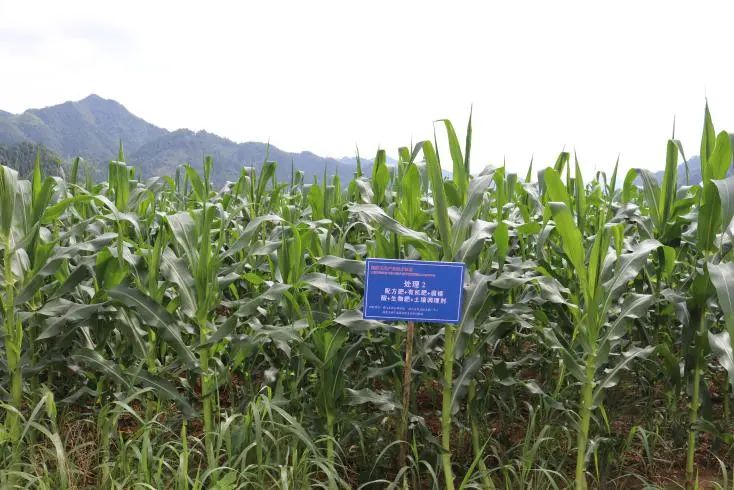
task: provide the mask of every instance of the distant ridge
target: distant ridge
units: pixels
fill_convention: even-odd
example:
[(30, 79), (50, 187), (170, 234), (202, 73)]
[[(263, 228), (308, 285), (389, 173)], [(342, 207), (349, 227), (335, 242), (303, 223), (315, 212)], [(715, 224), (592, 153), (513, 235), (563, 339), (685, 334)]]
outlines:
[[(19, 115), (0, 110), (0, 144), (8, 147), (23, 143), (43, 146), (66, 160), (80, 156), (89, 162), (103, 176), (108, 161), (116, 157), (120, 141), (123, 142), (127, 163), (140, 169), (144, 177), (173, 174), (179, 165), (189, 163), (196, 168), (201, 168), (204, 155), (212, 156), (215, 163), (215, 181), (237, 180), (243, 166), (261, 166), (266, 157), (278, 163), (277, 176), (280, 180), (290, 179), (292, 167), (302, 171), (307, 182), (326, 175), (339, 175), (343, 178), (351, 178), (356, 169), (356, 159), (322, 157), (310, 152), (291, 153), (261, 142), (238, 143), (206, 131), (195, 132), (187, 129), (171, 131), (158, 127), (134, 115), (118, 102), (94, 94), (75, 102), (70, 101), (40, 109), (29, 109)], [(371, 160), (364, 159), (363, 169), (366, 173), (371, 167)]]

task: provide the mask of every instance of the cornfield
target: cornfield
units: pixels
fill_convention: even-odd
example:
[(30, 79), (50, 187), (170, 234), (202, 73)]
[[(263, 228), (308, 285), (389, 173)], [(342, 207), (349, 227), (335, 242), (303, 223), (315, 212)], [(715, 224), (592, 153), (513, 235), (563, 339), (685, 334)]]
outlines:
[[(62, 177), (43, 176), (39, 163), (27, 181), (8, 167), (0, 167), (0, 230), (2, 313), (0, 487), (49, 489), (410, 488), (556, 489), (561, 488), (734, 488), (731, 399), (734, 376), (734, 178), (726, 177), (733, 160), (729, 133), (715, 131), (707, 106), (700, 148), (702, 183), (693, 185), (678, 179), (678, 161), (686, 162), (681, 141), (667, 141), (663, 181), (644, 169), (582, 176), (576, 156), (563, 151), (552, 165), (517, 175), (502, 167), (472, 168), (470, 118), (464, 143), (448, 120), (436, 121), (451, 159), (452, 176), (444, 177), (435, 139), (400, 149), (396, 166), (387, 165), (385, 151), (378, 151), (368, 176), (360, 168), (350, 182), (327, 176), (310, 184), (295, 170), (289, 183), (275, 179), (276, 162), (267, 161), (219, 189), (211, 187), (216, 163), (207, 157), (200, 172), (185, 164), (175, 176), (141, 180), (120, 151), (102, 184), (83, 177), (83, 163), (77, 158)], [(362, 319), (364, 260), (369, 257), (465, 262), (463, 319), (456, 325), (416, 324), (410, 366), (405, 366), (406, 324)], [(405, 403), (401, 395), (406, 374), (413, 381)]]

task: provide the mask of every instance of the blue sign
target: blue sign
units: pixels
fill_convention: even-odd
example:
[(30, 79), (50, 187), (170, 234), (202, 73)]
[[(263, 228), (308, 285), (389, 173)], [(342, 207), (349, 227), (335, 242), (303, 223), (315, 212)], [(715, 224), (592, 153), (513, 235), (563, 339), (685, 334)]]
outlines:
[(459, 323), (461, 318), (465, 265), (460, 263), (386, 259), (367, 259), (366, 264), (364, 302), (364, 319), (395, 320), (446, 323)]

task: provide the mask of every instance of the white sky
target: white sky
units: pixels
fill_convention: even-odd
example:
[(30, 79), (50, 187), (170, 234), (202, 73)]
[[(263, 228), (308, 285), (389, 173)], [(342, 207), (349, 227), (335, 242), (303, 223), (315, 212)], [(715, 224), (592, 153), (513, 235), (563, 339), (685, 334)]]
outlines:
[(506, 161), (512, 170), (524, 173), (533, 153), (537, 166), (552, 164), (561, 148), (576, 149), (584, 170), (610, 170), (619, 152), (623, 169), (636, 166), (658, 169), (664, 166), (665, 139), (671, 136), (673, 117), (677, 117), (677, 133), (689, 156), (698, 153), (704, 102), (707, 95), (716, 128), (734, 130), (734, 59), (731, 55), (734, 2), (546, 2), (347, 2), (174, 2), (36, 1), (0, 0), (0, 109), (16, 112), (82, 98), (91, 93), (119, 101), (134, 113), (161, 127), (203, 129), (240, 141), (267, 141), (288, 151), (310, 150), (328, 156), (353, 155), (355, 145), (370, 158), (379, 146), (396, 156), (397, 147), (431, 137), (433, 119), (452, 118), (462, 140), (470, 105), (474, 105), (473, 169)]

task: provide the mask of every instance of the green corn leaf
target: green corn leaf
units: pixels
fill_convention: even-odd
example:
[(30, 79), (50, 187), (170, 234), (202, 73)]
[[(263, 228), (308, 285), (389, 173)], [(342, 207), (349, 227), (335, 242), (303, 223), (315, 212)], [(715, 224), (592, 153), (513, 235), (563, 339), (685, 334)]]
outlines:
[(621, 354), (621, 359), (613, 367), (606, 370), (601, 380), (597, 383), (593, 393), (592, 406), (596, 406), (601, 402), (604, 390), (616, 386), (623, 370), (628, 369), (630, 363), (636, 359), (647, 357), (655, 351), (655, 346), (649, 346), (642, 348), (636, 347), (632, 347)]
[(730, 177), (722, 180), (712, 180), (711, 182), (715, 185), (718, 195), (718, 200), (721, 206), (721, 220), (722, 228), (725, 229), (730, 225), (734, 216), (734, 177)]
[(444, 188), (444, 192), (446, 196), (448, 205), (453, 206), (457, 208), (461, 208), (461, 197), (460, 192), (455, 182), (446, 179), (443, 183)]
[(41, 222), (45, 212), (49, 206), (56, 187), (56, 181), (50, 177), (47, 177), (36, 193), (34, 191), (34, 195), (31, 218), (32, 223), (39, 223)]
[(234, 314), (240, 317), (248, 317), (253, 315), (257, 309), (257, 307), (266, 301), (278, 301), (292, 286), (288, 284), (278, 283), (274, 284), (267, 290), (255, 298), (244, 300), (234, 305), (238, 307)]
[(259, 206), (262, 201), (262, 198), (265, 193), (268, 183), (273, 177), (275, 173), (277, 166), (276, 162), (269, 162), (267, 161), (263, 163), (262, 167), (258, 176), (258, 180), (256, 192), (255, 197), (255, 201)]
[(463, 360), (461, 364), (461, 369), (457, 377), (452, 382), (451, 406), (452, 414), (456, 415), (459, 411), (461, 402), (465, 397), (471, 382), (482, 365), (482, 360), (480, 354), (475, 354)]
[(722, 263), (718, 264), (708, 263), (707, 268), (711, 282), (715, 289), (718, 302), (724, 317), (726, 330), (718, 334), (708, 331), (708, 337), (710, 346), (720, 363), (727, 371), (730, 385), (734, 388), (734, 263)]
[(41, 164), (41, 159), (40, 148), (37, 148), (36, 155), (34, 161), (34, 167), (32, 175), (32, 199), (34, 202), (37, 200), (40, 193), (42, 183)]
[(589, 258), (589, 268), (588, 279), (592, 296), (596, 294), (601, 271), (607, 254), (611, 239), (609, 231), (606, 227), (600, 225), (594, 240)]
[(634, 183), (638, 176), (637, 169), (630, 169), (627, 173), (624, 180), (622, 194), (622, 202), (626, 203), (630, 202), (636, 189), (636, 187)]
[(319, 290), (328, 295), (343, 294), (348, 292), (339, 285), (335, 278), (322, 273), (312, 272), (303, 275), (300, 279), (299, 284), (303, 284)]
[(344, 326), (354, 333), (362, 333), (377, 329), (391, 329), (390, 325), (374, 320), (364, 319), (362, 311), (352, 310), (344, 310), (334, 321), (334, 322)]
[(370, 404), (383, 412), (391, 412), (402, 409), (402, 405), (394, 398), (394, 394), (391, 392), (384, 392), (378, 393), (372, 390), (365, 388), (358, 390), (347, 388), (346, 390), (347, 398), (346, 403), (351, 406)]
[(117, 233), (105, 233), (91, 240), (79, 243), (66, 247), (57, 247), (51, 255), (46, 258), (45, 262), (35, 266), (33, 271), (25, 276), (23, 286), (16, 298), (16, 304), (21, 304), (31, 299), (41, 286), (45, 279), (57, 273), (61, 265), (68, 260), (78, 257), (84, 252), (93, 253), (97, 252), (108, 246), (112, 242), (117, 239)]
[(575, 174), (574, 185), (575, 194), (574, 198), (576, 206), (577, 224), (580, 230), (585, 230), (585, 220), (587, 208), (586, 199), (586, 192), (579, 163), (574, 152), (575, 168)]
[(660, 210), (664, 208), (661, 197), (661, 192), (660, 187), (656, 178), (649, 170), (637, 168), (636, 172), (640, 177), (643, 183), (643, 193), (645, 201), (655, 228), (660, 230), (663, 224)]
[(705, 105), (704, 124), (702, 134), (700, 152), (701, 173), (702, 181), (702, 186), (705, 186), (711, 178), (711, 174), (709, 166), (709, 158), (713, 152), (715, 146), (716, 136), (709, 108), (707, 101)]
[(373, 222), (383, 229), (393, 232), (404, 238), (410, 239), (428, 244), (433, 243), (427, 234), (412, 230), (404, 226), (394, 219), (387, 215), (383, 209), (374, 204), (354, 204), (349, 207), (349, 212), (359, 216), (364, 222)]
[(195, 229), (196, 226), (192, 217), (187, 211), (166, 216), (166, 220), (171, 230), (174, 239), (181, 249), (192, 271), (196, 270), (196, 266), (198, 259), (198, 250)]
[(467, 176), (471, 176), (470, 167), (470, 158), (472, 138), (472, 125), (473, 105), (470, 109), (470, 114), (468, 122), (467, 127), (465, 142), (465, 171)]
[(558, 172), (548, 167), (543, 173), (543, 179), (545, 183), (545, 195), (548, 201), (559, 202), (564, 203), (567, 207), (571, 208), (571, 200), (566, 187), (561, 180)]
[(481, 252), (484, 243), (492, 237), (494, 232), (497, 228), (497, 224), (487, 222), (480, 220), (476, 220), (473, 225), (467, 239), (461, 244), (456, 253), (454, 260), (458, 262), (463, 262), (467, 264), (472, 264), (477, 258)]
[[(620, 255), (617, 262), (609, 263), (609, 267), (614, 267), (612, 277), (603, 284), (606, 295), (602, 304), (601, 312), (608, 312), (610, 304), (619, 297), (627, 287), (628, 283), (637, 277), (648, 258), (650, 252), (662, 246), (657, 240), (652, 239), (648, 239), (636, 245), (631, 252)], [(608, 269), (602, 273), (604, 278), (610, 275)]]
[(176, 256), (172, 250), (166, 248), (161, 255), (160, 271), (164, 278), (168, 281), (176, 285), (180, 301), (181, 312), (189, 318), (194, 318), (196, 311), (196, 301), (194, 279), (190, 272), (187, 268), (184, 260)]
[(703, 252), (712, 251), (715, 247), (715, 239), (722, 222), (722, 206), (719, 197), (719, 193), (716, 185), (709, 180), (704, 186), (700, 202), (702, 203), (699, 208), (696, 240), (697, 248)]
[(312, 219), (316, 220), (323, 219), (325, 215), (325, 208), (324, 204), (325, 198), (323, 190), (321, 186), (315, 183), (310, 186), (307, 197), (308, 202), (311, 206), (312, 214)]
[(43, 323), (44, 327), (43, 331), (36, 335), (36, 340), (42, 340), (53, 339), (65, 335), (66, 331), (62, 332), (62, 328), (68, 325), (73, 325), (88, 321), (91, 317), (99, 312), (103, 308), (104, 304), (100, 303), (92, 304), (79, 304), (63, 299), (58, 299), (47, 303), (38, 312), (39, 315), (48, 317)]
[(78, 181), (78, 171), (81, 160), (81, 157), (77, 157), (73, 160), (72, 164), (69, 183), (73, 185), (76, 185)]
[(204, 202), (207, 198), (206, 189), (204, 182), (194, 168), (189, 165), (185, 165), (185, 173), (188, 180), (191, 184), (195, 199), (200, 202)]
[(562, 245), (564, 252), (571, 263), (574, 273), (578, 275), (582, 290), (588, 293), (588, 286), (585, 262), (584, 240), (574, 221), (570, 211), (566, 204), (562, 202), (551, 202), (547, 205), (550, 207), (554, 222), (556, 223), (556, 228), (561, 237)]
[(734, 332), (734, 263), (722, 263), (718, 264), (708, 263), (707, 268), (711, 282), (716, 290), (719, 305), (724, 315), (727, 327)]
[(558, 175), (562, 174), (568, 163), (570, 159), (570, 153), (564, 151), (559, 154), (553, 168)]
[(83, 364), (92, 370), (107, 377), (121, 386), (126, 389), (130, 389), (131, 385), (127, 378), (119, 368), (117, 364), (110, 360), (105, 358), (98, 352), (94, 350), (86, 348), (81, 348), (71, 353), (70, 358), (74, 361)]
[(542, 331), (543, 336), (546, 343), (550, 348), (557, 351), (569, 372), (579, 381), (583, 381), (585, 378), (584, 370), (578, 360), (576, 355), (572, 354), (569, 350), (558, 338), (554, 330), (550, 328), (544, 328)]
[(141, 371), (132, 379), (132, 383), (138, 383), (146, 387), (152, 388), (156, 396), (162, 399), (175, 402), (182, 412), (187, 417), (193, 417), (197, 415), (196, 411), (193, 408), (184, 395), (180, 393), (176, 387), (168, 381), (160, 377)]
[(709, 171), (709, 178), (712, 180), (725, 178), (730, 167), (732, 159), (731, 138), (728, 132), (722, 130), (716, 138), (715, 145), (713, 150), (709, 157), (708, 165)]
[(649, 294), (637, 294), (631, 293), (625, 296), (624, 301), (620, 309), (620, 312), (610, 324), (605, 333), (603, 338), (599, 343), (599, 345), (616, 340), (625, 334), (628, 320), (633, 319), (644, 318), (654, 300), (654, 296)]
[(493, 175), (489, 173), (480, 176), (472, 180), (470, 184), (466, 204), (462, 210), (459, 218), (454, 224), (452, 228), (452, 241), (451, 250), (458, 250), (462, 243), (466, 240), (469, 229), (479, 209), (483, 202), (485, 193), (486, 193), (492, 181)]
[(611, 178), (609, 184), (608, 188), (608, 192), (610, 196), (613, 196), (617, 188), (616, 189), (616, 185), (619, 163), (619, 155), (616, 160)]
[(467, 335), (473, 335), (477, 319), (477, 315), (483, 304), (487, 299), (488, 284), (491, 277), (475, 271), (470, 277), (464, 288), (464, 303), (462, 309), (462, 320), (458, 327), (457, 331), (462, 334)]
[(262, 225), (266, 223), (276, 224), (284, 222), (282, 217), (272, 214), (257, 216), (249, 222), (242, 233), (228, 248), (222, 257), (229, 257), (242, 250), (249, 247), (257, 237), (257, 232), (260, 231)]
[(456, 188), (458, 196), (457, 205), (464, 206), (469, 180), (469, 176), (466, 169), (466, 165), (459, 142), (457, 135), (451, 122), (447, 118), (439, 121), (444, 123), (447, 133), (450, 153), (453, 165), (453, 182)]
[(7, 240), (10, 238), (16, 198), (17, 188), (17, 172), (5, 166), (0, 166), (0, 239)]
[(708, 335), (709, 345), (712, 351), (721, 365), (727, 372), (730, 386), (734, 388), (734, 346), (732, 343), (732, 337), (729, 330), (718, 333), (714, 333), (708, 330)]
[(386, 154), (385, 150), (379, 150), (373, 163), (372, 176), (371, 182), (373, 194), (373, 203), (379, 205), (383, 204), (390, 177), (386, 162)]
[(81, 264), (72, 272), (48, 298), (49, 301), (55, 299), (63, 297), (69, 294), (80, 284), (84, 281), (93, 277), (94, 273), (93, 269), (89, 266), (85, 264)]
[(347, 259), (330, 255), (319, 258), (318, 264), (344, 272), (356, 276), (363, 276), (365, 272), (365, 262), (363, 261)]
[(420, 217), (422, 213), (421, 206), (421, 177), (417, 166), (413, 163), (408, 163), (406, 167), (400, 183), (400, 196), (398, 214), (402, 219), (400, 221), (410, 228), (419, 226)]
[(436, 223), (443, 248), (443, 256), (448, 258), (454, 255), (451, 245), (450, 223), (448, 213), (448, 207), (443, 184), (443, 179), (441, 167), (437, 156), (430, 141), (423, 142), (423, 149), (426, 160), (426, 165), (434, 202), (434, 218)]
[(127, 344), (129, 344), (133, 353), (139, 359), (145, 359), (148, 354), (149, 346), (147, 336), (148, 332), (141, 328), (137, 319), (132, 317), (130, 312), (126, 309), (119, 309), (116, 319), (118, 327)]
[(163, 337), (177, 352), (183, 362), (190, 367), (196, 366), (197, 362), (193, 353), (182, 339), (180, 329), (178, 324), (166, 309), (151, 298), (143, 294), (138, 290), (123, 286), (118, 286), (108, 292), (110, 298), (123, 304), (136, 313), (145, 324), (160, 331)]
[(678, 165), (677, 163), (678, 149), (673, 141), (669, 140), (667, 144), (666, 159), (666, 164), (660, 196), (660, 202), (659, 215), (662, 226), (665, 226), (671, 217), (671, 212), (676, 198)]

